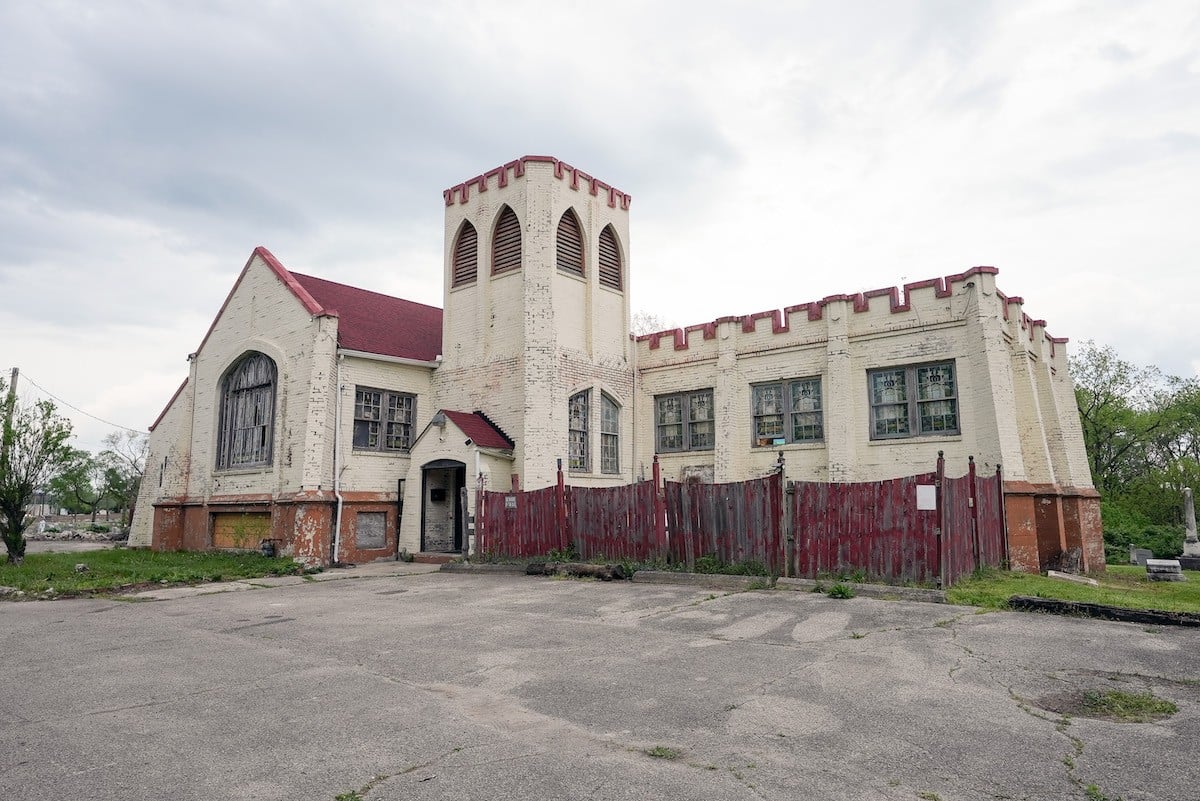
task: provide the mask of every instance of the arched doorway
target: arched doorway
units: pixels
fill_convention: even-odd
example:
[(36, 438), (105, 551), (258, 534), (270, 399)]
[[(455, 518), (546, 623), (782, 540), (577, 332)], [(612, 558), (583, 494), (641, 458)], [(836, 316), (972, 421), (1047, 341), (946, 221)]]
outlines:
[(464, 528), (459, 499), (466, 480), (466, 467), (464, 463), (456, 460), (443, 459), (430, 462), (422, 466), (421, 521), (421, 551), (436, 553), (459, 553), (462, 549)]

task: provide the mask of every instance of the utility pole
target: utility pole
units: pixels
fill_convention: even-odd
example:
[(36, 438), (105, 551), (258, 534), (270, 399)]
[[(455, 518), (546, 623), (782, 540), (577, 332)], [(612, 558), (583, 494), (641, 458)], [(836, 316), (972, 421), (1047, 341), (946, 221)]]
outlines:
[(5, 401), (4, 413), (5, 417), (3, 430), (0, 436), (0, 470), (6, 473), (10, 468), (10, 454), (13, 436), (12, 423), (16, 401), (16, 387), (20, 368), (14, 367), (11, 372), (11, 381)]
[(19, 375), (19, 367), (13, 367), (11, 371), (11, 378), (5, 403), (5, 423), (3, 435), (3, 450), (2, 455), (7, 456), (13, 415), (15, 408), (17, 383)]

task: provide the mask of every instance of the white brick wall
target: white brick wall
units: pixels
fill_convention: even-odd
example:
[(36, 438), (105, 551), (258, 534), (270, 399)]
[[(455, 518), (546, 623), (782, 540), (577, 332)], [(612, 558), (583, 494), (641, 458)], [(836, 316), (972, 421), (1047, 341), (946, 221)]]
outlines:
[[(332, 484), (331, 455), (332, 409), (329, 403), (337, 318), (313, 318), (264, 262), (256, 255), (245, 269), (197, 355), (192, 358), (189, 382), (150, 438), (152, 458), (160, 463), (165, 456), (169, 468), (162, 487), (147, 481), (140, 506), (147, 512), (156, 499), (183, 496), (206, 500), (214, 495), (283, 494)], [(263, 468), (217, 471), (215, 467), (221, 381), (227, 370), (247, 351), (261, 351), (275, 362), (277, 373), (272, 464)], [(137, 537), (149, 538), (149, 522), (139, 516)]]
[[(939, 450), (946, 453), (948, 474), (965, 473), (968, 455), (975, 455), (979, 471), (991, 471), (1003, 463), (1005, 478), (1083, 487), (1091, 487), (1062, 344), (1053, 344), (1039, 327), (1021, 329), (1021, 308), (1009, 303), (1010, 320), (1005, 321), (993, 274), (982, 271), (952, 282), (950, 296), (939, 298), (932, 286), (911, 292), (911, 310), (892, 312), (887, 297), (871, 298), (868, 307), (856, 309), (854, 298), (827, 298), (819, 320), (810, 320), (806, 309), (758, 319), (753, 331), (744, 332), (741, 318), (724, 318), (711, 326), (708, 340), (702, 326), (686, 332), (687, 349), (675, 349), (676, 336), (662, 336), (656, 349), (645, 337), (638, 342), (638, 461), (648, 463), (654, 451), (654, 396), (684, 391), (713, 388), (717, 436), (713, 450), (659, 455), (665, 476), (676, 480), (690, 467), (711, 465), (716, 481), (740, 480), (769, 472), (780, 449), (785, 453), (788, 478), (810, 480), (873, 480), (933, 470)], [(867, 370), (951, 360), (955, 362), (960, 434), (871, 440)], [(752, 383), (821, 376), (826, 440), (821, 444), (792, 444), (769, 448), (752, 447)], [(790, 330), (772, 331), (784, 323)]]
[[(404, 478), (405, 508), (399, 543), (412, 551), (420, 547), (421, 465), (448, 458), (465, 463), (473, 505), (476, 472), (482, 470), (490, 488), (507, 489), (515, 471), (526, 490), (554, 484), (556, 460), (568, 458), (568, 397), (590, 388), (589, 446), (592, 470), (569, 475), (571, 484), (607, 485), (650, 475), (655, 448), (655, 396), (708, 388), (714, 391), (716, 438), (712, 450), (661, 455), (663, 474), (673, 480), (692, 470), (708, 471), (719, 482), (765, 475), (783, 450), (790, 479), (871, 480), (932, 470), (939, 450), (946, 452), (949, 474), (961, 474), (973, 454), (982, 473), (1003, 464), (1006, 478), (1087, 488), (1091, 483), (1063, 345), (1023, 314), (1021, 303), (999, 293), (990, 270), (973, 270), (948, 282), (915, 284), (894, 312), (889, 293), (830, 297), (818, 304), (743, 318), (727, 318), (632, 344), (628, 336), (629, 234), (627, 198), (599, 184), (563, 165), (533, 160), (494, 171), (450, 192), (445, 215), (443, 361), (437, 369), (336, 354), (337, 318), (313, 318), (259, 258), (251, 261), (191, 366), (190, 379), (151, 437), (149, 464), (132, 533), (134, 544), (150, 544), (152, 503), (160, 498), (250, 494), (273, 495), (331, 488), (339, 363), (341, 372), (340, 478), (342, 492), (393, 494)], [(956, 366), (960, 434), (871, 441), (867, 373), (870, 369), (951, 360)], [(278, 369), (274, 459), (270, 468), (214, 472), (220, 380), (225, 371), (247, 350), (259, 350), (274, 359)], [(420, 435), (437, 409), (486, 412), (517, 444), (512, 459), (468, 445), (452, 423), (419, 439), (411, 454), (368, 453), (352, 447), (354, 396), (357, 385), (416, 395), (415, 433)], [(753, 447), (751, 385), (813, 376), (822, 378), (825, 439), (822, 443)], [(523, 268), (491, 277), (491, 232), (504, 204), (515, 210), (523, 229)], [(584, 280), (557, 272), (555, 261), (556, 225), (567, 208), (575, 209), (586, 243)], [(476, 226), (479, 244), (477, 281), (462, 287), (450, 287), (452, 248), (464, 219)], [(620, 473), (611, 477), (600, 472), (601, 392), (620, 404)], [(618, 234), (624, 259), (623, 292), (599, 286), (599, 234), (610, 223)]]

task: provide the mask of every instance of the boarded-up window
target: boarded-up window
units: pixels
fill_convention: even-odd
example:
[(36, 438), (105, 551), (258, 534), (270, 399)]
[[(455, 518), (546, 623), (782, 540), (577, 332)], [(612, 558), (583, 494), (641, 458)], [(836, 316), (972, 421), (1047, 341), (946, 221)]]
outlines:
[(457, 286), (475, 281), (477, 277), (478, 237), (475, 227), (469, 222), (464, 221), (455, 243), (453, 255), (452, 286)]
[(271, 538), (271, 514), (266, 512), (259, 513), (215, 513), (212, 518), (212, 544), (214, 548), (235, 549), (257, 549), (263, 539)]
[(623, 289), (621, 256), (616, 234), (610, 224), (602, 230), (599, 241), (599, 280), (601, 285), (618, 290)]
[(492, 273), (496, 274), (520, 269), (522, 260), (521, 237), (521, 229), (519, 221), (515, 213), (510, 207), (505, 206), (498, 219), (493, 237), (493, 264)]
[(584, 277), (584, 261), (583, 240), (580, 225), (577, 217), (573, 210), (569, 209), (562, 216), (558, 225), (556, 252), (558, 269), (563, 272)]
[(356, 545), (359, 550), (378, 550), (387, 547), (387, 514), (383, 512), (358, 512), (356, 516)]
[(276, 364), (262, 353), (252, 353), (245, 356), (222, 380), (221, 409), (217, 448), (217, 469), (223, 469), (263, 466), (271, 463), (276, 375)]

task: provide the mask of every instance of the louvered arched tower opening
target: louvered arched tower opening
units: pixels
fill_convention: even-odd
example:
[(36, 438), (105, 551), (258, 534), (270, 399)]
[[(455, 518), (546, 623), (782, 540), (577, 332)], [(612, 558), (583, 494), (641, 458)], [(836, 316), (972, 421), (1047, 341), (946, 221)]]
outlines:
[(497, 220), (492, 239), (492, 274), (499, 274), (521, 269), (522, 261), (522, 237), (521, 226), (516, 214), (511, 207), (505, 205)]
[(469, 221), (464, 221), (458, 232), (453, 249), (452, 268), (452, 286), (456, 287), (476, 282), (477, 278), (478, 256), (478, 235), (475, 227)]
[(556, 244), (556, 257), (557, 269), (562, 272), (580, 277), (585, 277), (584, 262), (584, 248), (582, 230), (577, 216), (573, 209), (567, 209), (560, 219), (557, 227)]
[(623, 265), (620, 247), (617, 237), (612, 225), (607, 225), (601, 232), (599, 240), (599, 280), (601, 285), (619, 291), (623, 290)]

